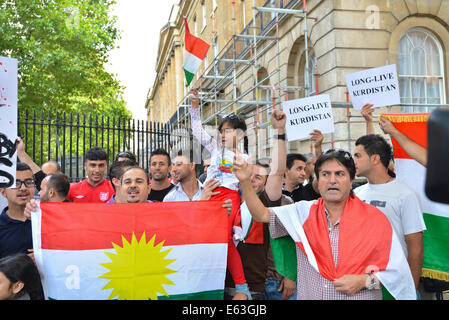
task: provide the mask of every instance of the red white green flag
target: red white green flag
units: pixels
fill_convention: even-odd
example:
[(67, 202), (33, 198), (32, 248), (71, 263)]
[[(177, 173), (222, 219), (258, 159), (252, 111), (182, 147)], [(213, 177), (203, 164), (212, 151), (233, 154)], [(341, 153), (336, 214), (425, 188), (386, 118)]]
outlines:
[(184, 56), (184, 63), (183, 68), (185, 73), (187, 85), (185, 86), (189, 86), (195, 74), (198, 70), (202, 62), (206, 56), (208, 49), (211, 46), (199, 38), (192, 35), (189, 30), (188, 24), (186, 18), (184, 18), (185, 24), (185, 33)]
[(224, 285), (227, 261), (227, 213), (220, 201), (195, 201), (190, 202), (118, 204), (41, 203), (38, 212), (32, 213), (33, 244), (36, 261), (42, 276), (44, 291), (46, 299), (81, 300), (104, 300), (108, 299), (145, 300), (175, 299), (180, 300), (223, 299)]
[[(449, 281), (449, 251), (448, 247), (449, 239), (449, 205), (439, 203), (432, 201), (426, 196), (425, 191), (426, 168), (410, 157), (394, 138), (392, 138), (393, 149), (394, 153), (395, 168), (397, 179), (404, 182), (416, 192), (420, 199), (424, 220), (426, 225), (426, 229), (423, 234), (424, 250), (424, 259), (422, 269), (422, 276), (425, 277), (440, 280)], [(390, 120), (397, 129), (414, 141), (427, 149), (427, 122), (429, 113), (421, 114), (382, 114), (382, 116)]]

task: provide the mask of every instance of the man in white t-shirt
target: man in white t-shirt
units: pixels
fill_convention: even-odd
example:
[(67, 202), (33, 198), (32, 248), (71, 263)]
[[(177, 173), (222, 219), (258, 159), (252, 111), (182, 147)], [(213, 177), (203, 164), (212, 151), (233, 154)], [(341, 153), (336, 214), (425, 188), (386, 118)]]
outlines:
[(426, 229), (420, 204), (418, 197), (412, 189), (403, 183), (396, 180), (388, 174), (388, 165), (392, 157), (392, 151), (391, 147), (384, 138), (378, 135), (371, 134), (360, 137), (356, 142), (356, 147), (354, 153), (354, 159), (356, 167), (356, 175), (360, 177), (367, 177), (368, 183), (359, 187), (354, 190), (355, 195), (362, 200), (376, 207), (386, 215), (399, 238), (403, 249), (406, 256), (412, 273), (416, 288), (418, 287), (421, 271), (423, 259), (423, 231)]

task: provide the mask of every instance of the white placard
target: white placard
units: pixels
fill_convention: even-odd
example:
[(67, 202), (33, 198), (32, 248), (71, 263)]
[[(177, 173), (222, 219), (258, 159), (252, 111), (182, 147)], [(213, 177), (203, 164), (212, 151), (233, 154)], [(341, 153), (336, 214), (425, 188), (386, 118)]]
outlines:
[(17, 158), (17, 142), (16, 144), (18, 127), (17, 120), (17, 109), (18, 91), (17, 78), (18, 64), (17, 59), (2, 57), (0, 55), (0, 188), (4, 188), (15, 187), (16, 168)]
[(330, 98), (329, 94), (323, 94), (306, 98), (287, 101), (282, 102), (282, 106), (287, 118), (286, 129), (288, 141), (302, 140), (303, 139), (310, 138), (310, 133), (315, 129), (320, 130), (323, 134), (334, 132), (334, 121)]
[(400, 104), (400, 96), (398, 78), (395, 64), (365, 70), (359, 72), (348, 74), (346, 76), (347, 87), (354, 109), (362, 109), (363, 105), (368, 103), (373, 104), (374, 108), (387, 106), (398, 105)]

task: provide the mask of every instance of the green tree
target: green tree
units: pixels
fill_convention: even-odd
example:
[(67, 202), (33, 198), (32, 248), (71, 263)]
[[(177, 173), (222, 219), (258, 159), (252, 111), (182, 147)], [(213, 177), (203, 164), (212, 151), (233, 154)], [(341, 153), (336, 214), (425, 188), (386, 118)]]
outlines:
[(75, 112), (106, 115), (130, 119), (131, 115), (123, 98), (123, 89), (116, 77), (105, 70), (108, 54), (115, 46), (115, 42), (120, 36), (115, 24), (117, 19), (109, 14), (109, 10), (114, 1), (106, 0), (0, 0), (0, 55), (16, 58), (19, 63), (19, 113), (25, 109), (47, 110), (53, 114), (57, 110), (61, 112)]

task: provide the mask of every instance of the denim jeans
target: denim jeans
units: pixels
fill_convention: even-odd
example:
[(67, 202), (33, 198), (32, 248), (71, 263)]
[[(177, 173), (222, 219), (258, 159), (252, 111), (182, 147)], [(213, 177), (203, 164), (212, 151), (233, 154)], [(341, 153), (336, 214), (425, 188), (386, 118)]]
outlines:
[[(268, 300), (282, 300), (282, 291), (278, 293), (278, 289), (279, 287), (281, 282), (280, 280), (276, 280), (270, 277), (267, 277), (265, 285), (266, 285), (266, 289), (265, 293), (267, 301)], [(296, 300), (296, 289), (295, 292), (288, 300)]]

